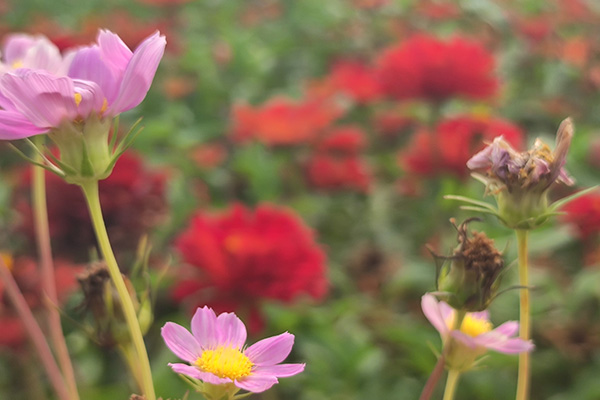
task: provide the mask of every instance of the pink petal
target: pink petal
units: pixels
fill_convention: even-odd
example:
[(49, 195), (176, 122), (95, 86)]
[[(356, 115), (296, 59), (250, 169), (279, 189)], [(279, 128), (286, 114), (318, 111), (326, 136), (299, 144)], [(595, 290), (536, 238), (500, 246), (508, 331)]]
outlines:
[(187, 364), (177, 363), (169, 363), (168, 365), (172, 368), (175, 373), (186, 375), (195, 379), (201, 379), (202, 372), (197, 368)]
[(73, 82), (67, 77), (58, 77), (39, 71), (21, 70), (16, 74), (10, 73), (3, 75), (0, 81), (0, 86), (4, 96), (12, 102), (15, 108), (33, 124), (41, 128), (49, 128), (58, 126), (64, 119), (73, 119), (78, 115), (75, 102)]
[(303, 372), (305, 368), (305, 364), (277, 364), (279, 365), (259, 366), (253, 370), (253, 374), (260, 375), (269, 375), (274, 376), (278, 378), (289, 377), (297, 374)]
[(213, 374), (212, 373), (199, 371), (199, 377), (202, 381), (216, 385), (224, 384), (233, 382), (231, 379), (227, 378), (220, 378)]
[(448, 327), (446, 321), (450, 316), (453, 311), (445, 302), (438, 302), (434, 296), (430, 294), (425, 294), (422, 298), (421, 304), (423, 313), (429, 321), (438, 331), (443, 338), (447, 336), (448, 332)]
[(222, 313), (217, 318), (217, 323), (218, 345), (224, 345), (231, 346), (240, 350), (245, 345), (247, 334), (246, 328), (243, 322), (233, 313)]
[(485, 347), (476, 341), (476, 340), (477, 339), (465, 334), (460, 331), (454, 330), (450, 332), (450, 335), (455, 339), (463, 344), (468, 347), (474, 349), (478, 347)]
[(69, 77), (96, 82), (101, 89), (109, 104), (114, 101), (119, 89), (120, 81), (120, 76), (116, 74), (105, 62), (102, 58), (101, 52), (98, 46), (92, 46), (79, 49), (74, 55), (68, 73)]
[(27, 68), (44, 70), (53, 73), (58, 73), (62, 66), (62, 57), (58, 48), (45, 37), (41, 36), (35, 38), (31, 46), (24, 55), (22, 61), (23, 67)]
[(489, 321), (489, 312), (488, 310), (484, 310), (484, 311), (477, 312), (473, 312), (469, 313), (471, 317), (478, 320), (482, 320)]
[(510, 337), (514, 335), (518, 332), (519, 328), (519, 323), (516, 321), (509, 321), (502, 324), (493, 330), (493, 332), (494, 332)]
[(531, 341), (527, 341), (517, 338), (509, 339), (504, 341), (492, 343), (485, 346), (489, 349), (499, 352), (507, 354), (516, 354), (524, 352), (528, 352), (534, 349), (534, 345)]
[(34, 125), (22, 115), (18, 113), (0, 110), (0, 140), (16, 140), (48, 132), (48, 129), (37, 127)]
[(117, 98), (108, 110), (111, 115), (115, 115), (128, 110), (140, 104), (146, 95), (149, 89), (165, 49), (166, 43), (165, 37), (156, 32), (142, 43), (135, 51), (128, 65), (122, 80)]
[(90, 115), (93, 112), (99, 113), (101, 111), (104, 104), (104, 97), (100, 88), (95, 82), (82, 80), (74, 80), (74, 88), (75, 92), (81, 95), (81, 100), (77, 108), (79, 116), (86, 117)]
[(277, 378), (273, 376), (263, 375), (251, 375), (249, 376), (235, 381), (235, 385), (238, 387), (254, 393), (258, 393), (266, 391), (278, 382)]
[(294, 335), (286, 332), (279, 335), (261, 340), (246, 349), (244, 353), (256, 366), (271, 366), (282, 362), (290, 353), (294, 343)]
[(183, 360), (188, 362), (193, 363), (199, 358), (202, 353), (202, 349), (192, 334), (185, 328), (177, 324), (168, 321), (162, 328), (161, 333), (167, 347), (176, 355)]
[(219, 344), (218, 340), (217, 325), (217, 318), (213, 310), (205, 305), (205, 307), (197, 309), (191, 321), (191, 330), (193, 335), (196, 339), (202, 349), (214, 349)]
[(119, 36), (107, 30), (101, 30), (98, 35), (97, 40), (103, 61), (114, 71), (119, 71), (118, 76), (121, 77), (132, 57), (132, 52), (122, 40)]

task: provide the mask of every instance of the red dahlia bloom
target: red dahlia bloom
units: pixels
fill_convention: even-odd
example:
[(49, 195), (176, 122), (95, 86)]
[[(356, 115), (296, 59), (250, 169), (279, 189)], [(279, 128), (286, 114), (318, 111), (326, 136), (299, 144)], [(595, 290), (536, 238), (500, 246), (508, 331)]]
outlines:
[[(166, 174), (148, 170), (142, 158), (131, 152), (126, 152), (118, 160), (111, 175), (106, 179), (99, 182), (100, 198), (109, 235), (116, 246), (115, 252), (135, 250), (140, 238), (163, 220), (166, 212)], [(67, 184), (62, 178), (48, 172), (46, 178), (49, 225), (54, 254), (66, 257), (74, 257), (79, 261), (87, 261), (90, 249), (96, 247), (96, 240), (89, 217), (89, 213), (80, 188), (75, 185)], [(19, 229), (27, 236), (31, 243), (35, 243), (34, 238), (33, 217), (30, 202), (30, 191), (31, 171), (29, 167), (24, 171), (13, 200), (15, 207), (21, 214), (23, 219)]]
[(254, 211), (238, 204), (218, 216), (201, 212), (192, 218), (189, 226), (176, 240), (175, 244), (185, 263), (178, 273), (178, 280), (173, 292), (175, 300), (184, 303), (192, 309), (204, 305), (209, 305), (220, 312), (231, 311), (243, 314), (250, 313), (255, 329), (260, 325), (259, 302), (265, 298), (290, 303), (303, 294), (320, 300), (327, 292), (327, 283), (325, 265), (325, 254), (315, 242), (312, 233), (292, 211), (270, 205), (260, 205)]
[(449, 174), (462, 178), (469, 176), (469, 171), (465, 164), (476, 153), (484, 148), (486, 142), (491, 142), (495, 137), (503, 135), (504, 139), (516, 148), (521, 148), (524, 140), (522, 131), (515, 125), (503, 119), (483, 117), (460, 116), (440, 121), (433, 133), (422, 131), (416, 133), (407, 149), (400, 153), (399, 162), (408, 173), (423, 176), (434, 176), (444, 174)]
[(443, 40), (427, 35), (417, 35), (398, 45), (385, 49), (377, 61), (377, 69), (382, 91), (389, 96), (398, 99), (418, 98), (433, 101), (442, 101), (454, 96), (474, 99), (484, 99), (495, 95), (498, 83), (494, 75), (495, 62), (493, 56), (480, 44), (461, 37), (456, 37), (450, 40)]
[(254, 108), (248, 105), (238, 105), (234, 107), (232, 116), (233, 120), (232, 132), (234, 139), (241, 142), (251, 139), (255, 139), (269, 146), (285, 146), (306, 144), (315, 140), (325, 128), (329, 126), (332, 122), (341, 116), (342, 110), (329, 101), (309, 99), (301, 102), (297, 102), (284, 98), (273, 98), (261, 107)]
[(577, 232), (582, 239), (585, 239), (600, 232), (600, 192), (596, 191), (582, 196), (566, 204), (561, 210), (567, 214), (562, 216), (562, 222), (573, 225), (577, 230)]

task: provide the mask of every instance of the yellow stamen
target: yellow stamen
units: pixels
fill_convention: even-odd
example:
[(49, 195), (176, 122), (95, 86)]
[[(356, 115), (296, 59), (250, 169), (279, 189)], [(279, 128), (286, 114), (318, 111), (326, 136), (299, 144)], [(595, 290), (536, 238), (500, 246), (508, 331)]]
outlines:
[(22, 68), (24, 66), (23, 61), (19, 59), (20, 60), (15, 60), (12, 64), (12, 68), (15, 69)]
[(107, 99), (105, 98), (104, 98), (102, 106), (100, 112), (100, 114), (103, 114), (105, 112), (108, 107)]
[(490, 322), (484, 319), (479, 318), (475, 318), (468, 313), (463, 320), (462, 325), (461, 323), (460, 331), (467, 335), (472, 337), (476, 337), (484, 333), (488, 332), (492, 330), (493, 326)]
[(213, 350), (205, 350), (195, 363), (202, 371), (211, 373), (221, 378), (227, 378), (234, 380), (245, 377), (251, 374), (251, 370), (254, 365), (247, 356), (238, 349), (230, 347), (219, 347)]
[(82, 95), (79, 93), (75, 93), (74, 96), (75, 102), (77, 107), (78, 106), (79, 106), (82, 100)]

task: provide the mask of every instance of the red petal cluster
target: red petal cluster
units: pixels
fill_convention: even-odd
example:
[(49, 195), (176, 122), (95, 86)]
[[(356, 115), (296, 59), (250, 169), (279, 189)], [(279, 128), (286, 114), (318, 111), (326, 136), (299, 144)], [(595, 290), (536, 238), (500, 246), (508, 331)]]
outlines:
[[(103, 209), (104, 218), (111, 241), (116, 245), (115, 252), (135, 250), (140, 238), (163, 220), (167, 210), (166, 193), (166, 174), (148, 170), (142, 158), (131, 152), (126, 152), (118, 160), (111, 175), (106, 179), (99, 182), (100, 199)], [(96, 241), (86, 204), (80, 188), (66, 183), (62, 178), (48, 172), (46, 178), (49, 224), (54, 254), (64, 257), (73, 257), (78, 261), (87, 261), (90, 249), (95, 247)], [(23, 220), (19, 229), (34, 243), (33, 217), (30, 202), (30, 184), (31, 178), (30, 167), (23, 171), (19, 187), (15, 189), (14, 206), (22, 215)]]
[(207, 304), (220, 311), (234, 311), (258, 316), (258, 302), (263, 299), (271, 299), (289, 303), (301, 295), (307, 295), (320, 300), (327, 292), (327, 283), (324, 253), (315, 242), (312, 233), (292, 211), (270, 205), (260, 205), (253, 211), (237, 203), (221, 215), (211, 215), (202, 212), (193, 217), (188, 228), (177, 238), (175, 243), (186, 264), (178, 272), (178, 280), (173, 293), (176, 301), (185, 303), (192, 308)]
[(495, 62), (493, 57), (486, 49), (476, 42), (460, 37), (449, 40), (443, 40), (427, 35), (417, 35), (404, 42), (385, 50), (377, 60), (377, 69), (382, 91), (389, 96), (396, 99), (407, 99), (416, 98), (434, 101), (440, 101), (453, 97), (464, 97), (472, 99), (484, 99), (493, 96), (496, 92), (498, 83), (494, 75)]
[(523, 147), (524, 136), (520, 128), (508, 121), (496, 118), (465, 116), (460, 116), (440, 121), (434, 132), (418, 131), (407, 148), (399, 154), (399, 163), (405, 169), (407, 173), (427, 177), (448, 174), (463, 178), (470, 174), (465, 164), (473, 155), (484, 148), (486, 142), (490, 142), (496, 137), (502, 135), (516, 150)]
[(381, 93), (378, 81), (372, 69), (359, 61), (349, 60), (340, 60), (334, 64), (330, 72), (328, 79), (334, 89), (344, 94), (353, 100), (359, 103), (366, 103), (378, 99)]
[(366, 163), (359, 152), (365, 148), (366, 144), (365, 135), (360, 128), (353, 126), (341, 126), (332, 130), (317, 144), (315, 153), (308, 160), (306, 166), (306, 172), (309, 183), (316, 188), (332, 190), (353, 190), (361, 192), (368, 192), (371, 180), (371, 175)]
[(577, 230), (577, 232), (582, 239), (586, 239), (600, 232), (600, 193), (596, 191), (582, 196), (570, 202), (562, 208), (562, 211), (566, 213), (566, 214), (562, 216), (562, 222), (573, 225)]
[(233, 122), (232, 132), (234, 140), (241, 142), (253, 139), (270, 146), (289, 146), (305, 144), (313, 142), (322, 132), (327, 127), (334, 121), (341, 116), (342, 112), (341, 108), (328, 101), (311, 99), (300, 102), (296, 102), (286, 98), (272, 98), (265, 104), (257, 108), (247, 105), (238, 105), (234, 107), (232, 116)]

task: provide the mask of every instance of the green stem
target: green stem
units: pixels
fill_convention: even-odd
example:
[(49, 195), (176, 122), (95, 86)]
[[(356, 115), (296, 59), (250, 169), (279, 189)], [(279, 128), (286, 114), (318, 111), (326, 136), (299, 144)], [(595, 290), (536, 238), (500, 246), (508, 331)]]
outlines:
[[(528, 284), (528, 262), (527, 258), (528, 250), (528, 230), (516, 230), (518, 251), (519, 273), (520, 285), (524, 288), (520, 290), (520, 328), (519, 337), (524, 340), (529, 340), (531, 335), (530, 320), (530, 302)], [(518, 379), (516, 397), (517, 400), (527, 400), (529, 397), (530, 375), (530, 352), (521, 352), (519, 356)]]
[[(46, 197), (45, 170), (32, 164), (32, 197), (35, 231), (40, 262), (42, 287), (47, 298), (46, 307), (48, 327), (51, 341), (54, 347), (55, 352), (70, 395), (70, 400), (79, 400), (79, 396), (74, 372), (62, 328), (60, 315), (57, 308), (58, 304), (55, 275), (51, 248)], [(36, 154), (36, 161), (41, 161), (41, 156)]]
[(119, 346), (120, 351), (128, 366), (135, 380), (138, 387), (143, 388), (143, 381), (141, 371), (137, 363), (136, 350), (129, 344), (125, 344)]
[(457, 385), (460, 374), (459, 370), (449, 370), (445, 389), (444, 393), (443, 400), (453, 400)]
[(134, 306), (120, 271), (109, 240), (101, 209), (98, 186), (98, 181), (88, 181), (80, 184), (86, 199), (99, 246), (110, 275), (116, 289), (122, 305), (125, 319), (130, 333), (133, 346), (137, 355), (137, 363), (139, 367), (143, 385), (141, 388), (146, 400), (156, 400), (148, 356)]

